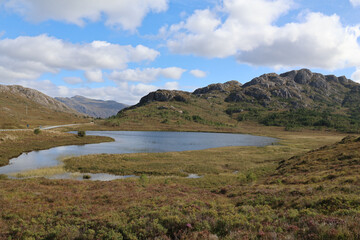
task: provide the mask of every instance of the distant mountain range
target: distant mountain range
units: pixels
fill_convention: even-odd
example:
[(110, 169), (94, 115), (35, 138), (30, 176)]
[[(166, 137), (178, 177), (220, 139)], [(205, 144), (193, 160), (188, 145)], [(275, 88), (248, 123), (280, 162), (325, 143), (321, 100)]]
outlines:
[(23, 128), (29, 124), (29, 127), (35, 127), (40, 125), (64, 123), (82, 122), (85, 121), (84, 116), (73, 109), (58, 101), (36, 90), (16, 85), (0, 85), (0, 128)]
[[(266, 125), (285, 126), (289, 128), (298, 127), (328, 127), (343, 131), (360, 132), (360, 84), (353, 81), (343, 76), (339, 77), (332, 75), (323, 75), (319, 73), (314, 73), (307, 69), (301, 69), (287, 72), (282, 74), (270, 73), (259, 76), (244, 84), (235, 81), (213, 84), (197, 89), (193, 92), (162, 90), (152, 92), (142, 98), (138, 104), (120, 111), (118, 115), (119, 121), (123, 125), (125, 120), (129, 122), (135, 119), (142, 119), (147, 122), (159, 122), (170, 126), (192, 124), (222, 126), (233, 126), (237, 124), (232, 120), (241, 121), (255, 121)], [(113, 121), (112, 125), (117, 125), (116, 120)]]
[(68, 98), (64, 98), (56, 97), (55, 99), (63, 103), (69, 107), (81, 113), (97, 118), (107, 118), (109, 117), (117, 114), (117, 112), (129, 106), (115, 101), (107, 101), (91, 99), (80, 96), (73, 96), (75, 97)]

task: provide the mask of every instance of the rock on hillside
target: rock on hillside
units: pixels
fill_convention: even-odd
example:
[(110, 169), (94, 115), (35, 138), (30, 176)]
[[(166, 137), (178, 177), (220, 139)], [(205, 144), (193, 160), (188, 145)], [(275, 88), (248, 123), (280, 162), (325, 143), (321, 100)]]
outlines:
[(78, 112), (53, 98), (46, 95), (38, 91), (33, 89), (27, 88), (17, 85), (0, 85), (0, 93), (5, 93), (10, 94), (16, 97), (24, 98), (43, 106), (52, 110), (63, 112), (70, 113), (78, 114)]
[(158, 90), (154, 92), (152, 92), (150, 93), (142, 98), (141, 98), (140, 102), (136, 105), (134, 106), (141, 106), (151, 102), (157, 101), (160, 102), (173, 101), (186, 102), (190, 95), (190, 93), (184, 91), (170, 90)]
[(242, 84), (237, 81), (233, 80), (231, 81), (229, 81), (222, 84), (223, 83), (212, 84), (207, 86), (207, 87), (196, 89), (193, 93), (193, 94), (198, 95), (212, 93), (220, 92), (223, 93), (229, 93), (232, 91), (236, 91), (241, 89)]
[(115, 101), (106, 101), (91, 99), (80, 96), (73, 96), (75, 97), (67, 98), (55, 98), (59, 101), (76, 110), (81, 113), (83, 113), (90, 116), (98, 118), (106, 118), (117, 114), (117, 112), (123, 109), (129, 105), (122, 104)]
[(341, 106), (351, 91), (360, 85), (343, 76), (341, 77), (337, 77), (333, 75), (324, 75), (317, 73), (313, 73), (307, 69), (302, 69), (300, 70), (287, 72), (279, 75), (275, 73), (265, 74), (259, 77), (253, 79), (249, 82), (243, 85), (240, 90), (232, 92), (226, 100), (228, 102), (244, 102), (257, 103), (263, 106), (269, 106), (277, 108), (310, 107), (314, 107), (324, 105), (339, 105)]
[(181, 91), (158, 90), (149, 94), (141, 99), (139, 103), (131, 108), (142, 106), (155, 101), (163, 102), (166, 101), (176, 101), (185, 102), (190, 98), (206, 98), (215, 97), (222, 100), (227, 103), (250, 107), (267, 107), (273, 109), (312, 108), (328, 106), (350, 107), (360, 103), (356, 100), (360, 99), (360, 85), (350, 80), (343, 76), (339, 77), (332, 75), (323, 75), (318, 73), (314, 73), (307, 69), (301, 69), (288, 72), (279, 75), (275, 73), (264, 74), (251, 80), (243, 85), (235, 80), (223, 83), (212, 84), (206, 87), (197, 89), (192, 93)]

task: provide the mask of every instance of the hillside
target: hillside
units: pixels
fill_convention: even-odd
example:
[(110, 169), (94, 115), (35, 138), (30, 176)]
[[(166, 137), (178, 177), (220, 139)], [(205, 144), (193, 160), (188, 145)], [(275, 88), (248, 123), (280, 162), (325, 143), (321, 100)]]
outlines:
[(121, 110), (126, 107), (128, 107), (129, 106), (115, 101), (107, 101), (91, 99), (80, 96), (75, 96), (70, 98), (66, 98), (56, 97), (55, 99), (63, 103), (69, 107), (74, 109), (79, 112), (96, 118), (106, 118), (115, 115)]
[(214, 84), (197, 89), (193, 92), (159, 90), (151, 93), (141, 99), (139, 103), (118, 113), (118, 118), (111, 119), (107, 124), (118, 125), (127, 123), (132, 120), (141, 121), (143, 125), (148, 123), (153, 125), (158, 123), (167, 124), (170, 129), (190, 124), (195, 129), (202, 125), (217, 127), (234, 127), (242, 121), (251, 121), (266, 125), (281, 126), (291, 129), (300, 127), (315, 128), (331, 128), (348, 132), (359, 132), (360, 126), (359, 117), (360, 101), (360, 85), (343, 76), (325, 75), (314, 73), (307, 69), (301, 69), (288, 72), (279, 75), (274, 73), (265, 74), (251, 80), (243, 85), (236, 81)]
[(81, 122), (87, 121), (83, 115), (70, 108), (64, 104), (36, 90), (16, 85), (12, 86), (0, 85), (0, 129), (13, 128), (24, 128), (28, 123), (31, 128), (41, 125), (49, 125), (66, 123)]

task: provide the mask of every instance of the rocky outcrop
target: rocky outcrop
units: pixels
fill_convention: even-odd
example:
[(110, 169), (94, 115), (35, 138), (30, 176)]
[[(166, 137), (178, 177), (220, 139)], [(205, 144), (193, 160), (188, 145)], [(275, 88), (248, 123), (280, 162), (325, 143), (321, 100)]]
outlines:
[(188, 97), (189, 93), (183, 91), (169, 90), (158, 90), (154, 92), (152, 92), (140, 99), (139, 105), (143, 105), (148, 103), (156, 101), (163, 102), (171, 101), (186, 102)]
[(156, 101), (164, 102), (167, 101), (174, 101), (187, 102), (200, 97), (204, 99), (208, 99), (215, 98), (231, 104), (235, 104), (244, 109), (259, 106), (271, 108), (273, 110), (279, 109), (308, 108), (316, 108), (330, 106), (352, 106), (359, 103), (360, 95), (360, 85), (350, 80), (343, 76), (339, 77), (332, 75), (324, 75), (312, 72), (308, 69), (299, 69), (280, 74), (273, 73), (264, 74), (251, 80), (243, 85), (236, 81), (231, 81), (223, 83), (212, 84), (205, 87), (196, 89), (192, 94), (187, 92), (177, 91), (160, 90), (151, 93), (141, 99), (139, 103), (135, 107)]
[(121, 110), (129, 106), (115, 101), (108, 101), (98, 100), (86, 98), (82, 96), (73, 96), (75, 97), (67, 98), (55, 98), (55, 99), (76, 110), (81, 113), (85, 114), (92, 117), (99, 118), (107, 118), (111, 116), (115, 115)]
[(239, 102), (244, 101), (251, 102), (251, 99), (260, 103), (264, 106), (270, 105), (281, 108), (289, 108), (309, 106), (314, 106), (324, 104), (332, 105), (341, 103), (352, 88), (358, 84), (344, 77), (337, 77), (333, 75), (323, 75), (318, 73), (314, 73), (307, 69), (301, 69), (287, 72), (279, 75), (275, 73), (265, 74), (255, 78), (242, 86), (240, 90), (231, 92), (225, 101), (230, 102)]
[(232, 91), (235, 91), (241, 89), (242, 84), (237, 81), (233, 80), (231, 81), (230, 81), (223, 83), (212, 84), (207, 86), (203, 88), (196, 89), (193, 93), (195, 95), (199, 95), (206, 94), (214, 92), (229, 93)]

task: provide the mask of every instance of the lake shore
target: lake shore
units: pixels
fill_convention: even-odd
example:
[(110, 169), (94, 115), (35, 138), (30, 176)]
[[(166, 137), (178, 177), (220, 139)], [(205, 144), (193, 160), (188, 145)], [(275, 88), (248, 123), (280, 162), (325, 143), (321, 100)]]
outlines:
[[(269, 239), (275, 236), (279, 239), (297, 238), (301, 239), (319, 237), (343, 236), (348, 239), (357, 238), (358, 221), (353, 220), (360, 218), (356, 205), (359, 193), (357, 175), (341, 176), (334, 168), (321, 172), (306, 177), (294, 168), (291, 174), (277, 175), (280, 163), (295, 155), (301, 155), (312, 150), (340, 141), (346, 134), (322, 131), (312, 131), (292, 132), (274, 128), (263, 127), (258, 129), (250, 127), (244, 130), (255, 134), (280, 138), (279, 144), (262, 147), (226, 147), (195, 151), (160, 153), (82, 156), (77, 159), (65, 160), (65, 167), (72, 171), (136, 173), (141, 177), (105, 182), (98, 182), (67, 180), (50, 180), (42, 178), (19, 180), (0, 180), (0, 207), (4, 210), (0, 218), (0, 238), (44, 238), (52, 236), (56, 238), (114, 239), (166, 239), (171, 238), (194, 239)], [(184, 177), (189, 172), (201, 175), (201, 178), (191, 179)], [(186, 170), (183, 175), (178, 173), (180, 168)]]
[(106, 142), (113, 141), (113, 139), (106, 137), (91, 136), (79, 137), (77, 135), (58, 131), (54, 131), (48, 130), (42, 131), (38, 134), (34, 134), (34, 130), (24, 130), (22, 131), (0, 132), (0, 166), (4, 166), (8, 164), (10, 159), (18, 156), (24, 153), (37, 150), (42, 150), (47, 149), (58, 146), (73, 145), (80, 145), (94, 143)]

